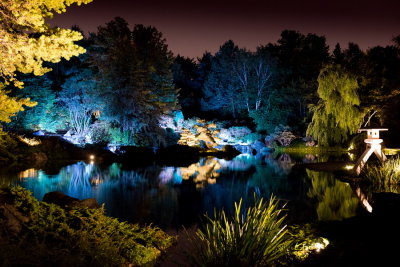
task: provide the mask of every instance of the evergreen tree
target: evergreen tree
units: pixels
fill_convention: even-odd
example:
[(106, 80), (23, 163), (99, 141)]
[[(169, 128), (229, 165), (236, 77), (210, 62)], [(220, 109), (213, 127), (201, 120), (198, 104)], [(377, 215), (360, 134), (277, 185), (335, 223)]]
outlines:
[(177, 108), (177, 90), (174, 86), (171, 68), (173, 58), (160, 32), (153, 27), (147, 27), (137, 24), (131, 32), (127, 22), (121, 18), (115, 18), (103, 27), (99, 27), (98, 33), (93, 37), (95, 44), (92, 50), (92, 59), (99, 70), (100, 92), (106, 104), (102, 111), (101, 119), (107, 121), (124, 132), (128, 131), (134, 144), (134, 136), (140, 135), (145, 138), (147, 143), (157, 145), (158, 137), (154, 135), (158, 130), (158, 122), (161, 115), (170, 113)]
[(233, 117), (237, 117), (239, 112), (243, 110), (241, 105), (242, 99), (240, 92), (240, 86), (237, 80), (232, 78), (235, 76), (233, 64), (239, 52), (239, 48), (235, 45), (233, 41), (229, 40), (221, 46), (219, 50), (212, 59), (210, 72), (208, 74), (203, 87), (203, 97), (201, 102), (202, 110), (207, 111), (217, 112), (223, 115), (228, 115), (229, 114)]

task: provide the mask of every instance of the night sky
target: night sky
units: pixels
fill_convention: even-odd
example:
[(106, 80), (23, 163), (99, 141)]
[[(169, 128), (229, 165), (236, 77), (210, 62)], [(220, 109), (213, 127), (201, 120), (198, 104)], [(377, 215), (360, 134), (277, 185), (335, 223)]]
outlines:
[(56, 16), (52, 23), (61, 27), (69, 27), (73, 25), (78, 25), (86, 32), (95, 32), (98, 25), (102, 25), (119, 15), (127, 20), (132, 28), (134, 24), (152, 25), (162, 32), (170, 48), (175, 54), (194, 58), (199, 57), (206, 51), (214, 53), (226, 40), (231, 39), (240, 46), (253, 50), (260, 44), (275, 43), (284, 29), (297, 30), (304, 34), (313, 33), (325, 36), (331, 49), (338, 42), (345, 48), (348, 42), (358, 43), (363, 50), (377, 45), (384, 45), (391, 44), (392, 37), (400, 34), (400, 0), (367, 0), (363, 1), (345, 0), (327, 1), (319, 0), (245, 0), (241, 1), (233, 0), (204, 0), (200, 1), (190, 0), (183, 1), (151, 0), (144, 1), (126, 0), (94, 0), (92, 3), (78, 7), (70, 7), (65, 14)]

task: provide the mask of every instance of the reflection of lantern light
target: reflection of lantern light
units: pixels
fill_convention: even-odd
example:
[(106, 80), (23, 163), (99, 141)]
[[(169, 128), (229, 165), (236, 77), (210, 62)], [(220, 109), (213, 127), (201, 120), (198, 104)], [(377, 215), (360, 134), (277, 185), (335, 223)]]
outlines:
[(91, 162), (90, 160), (90, 164), (93, 165), (94, 163), (93, 159)]

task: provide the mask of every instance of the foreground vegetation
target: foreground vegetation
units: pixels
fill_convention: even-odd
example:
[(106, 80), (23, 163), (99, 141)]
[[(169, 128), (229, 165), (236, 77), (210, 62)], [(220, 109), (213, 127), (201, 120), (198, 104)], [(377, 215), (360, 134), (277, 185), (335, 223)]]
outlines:
[(56, 205), (38, 201), (32, 196), (30, 192), (20, 187), (14, 187), (0, 190), (0, 226), (0, 257), (2, 261), (2, 266), (20, 266), (28, 264), (34, 266), (151, 266), (162, 253), (173, 244), (174, 238), (155, 227), (142, 227), (121, 222), (116, 219), (105, 216), (103, 209), (92, 209), (77, 207), (64, 209)]
[(389, 190), (393, 187), (399, 187), (400, 183), (400, 156), (395, 156), (382, 163), (380, 163), (373, 165), (366, 165), (361, 175), (374, 186), (377, 191), (384, 191)]
[(191, 240), (196, 250), (190, 254), (193, 264), (199, 266), (270, 266), (294, 260), (303, 260), (313, 251), (318, 251), (327, 246), (329, 242), (325, 239), (314, 236), (310, 228), (304, 227), (287, 227), (284, 222), (286, 216), (285, 211), (280, 205), (278, 200), (272, 196), (269, 202), (262, 199), (256, 200), (254, 206), (249, 207), (247, 210), (243, 210), (242, 204), (242, 200), (235, 202), (235, 214), (231, 217), (227, 216), (225, 211), (215, 212), (213, 218), (206, 216), (206, 221), (202, 228), (198, 229), (195, 236)]

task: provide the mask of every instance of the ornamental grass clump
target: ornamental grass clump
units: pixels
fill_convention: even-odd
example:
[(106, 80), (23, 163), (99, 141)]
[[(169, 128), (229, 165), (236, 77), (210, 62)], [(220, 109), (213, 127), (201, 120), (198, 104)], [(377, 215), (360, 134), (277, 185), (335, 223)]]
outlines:
[(235, 202), (235, 215), (229, 218), (224, 211), (214, 212), (214, 218), (206, 217), (206, 221), (204, 227), (196, 231), (196, 237), (192, 238), (192, 242), (196, 249), (191, 255), (194, 264), (200, 266), (260, 266), (273, 265), (290, 253), (289, 250), (293, 242), (284, 222), (286, 215), (282, 214), (284, 210), (280, 207), (279, 202), (275, 197), (271, 197), (269, 202), (264, 201), (264, 199), (256, 200), (255, 205), (243, 211), (242, 200)]
[(362, 175), (369, 181), (373, 184), (377, 186), (384, 186), (382, 187), (393, 185), (400, 185), (400, 157), (396, 156), (398, 157), (391, 158), (382, 163), (375, 165), (367, 165), (364, 169)]

